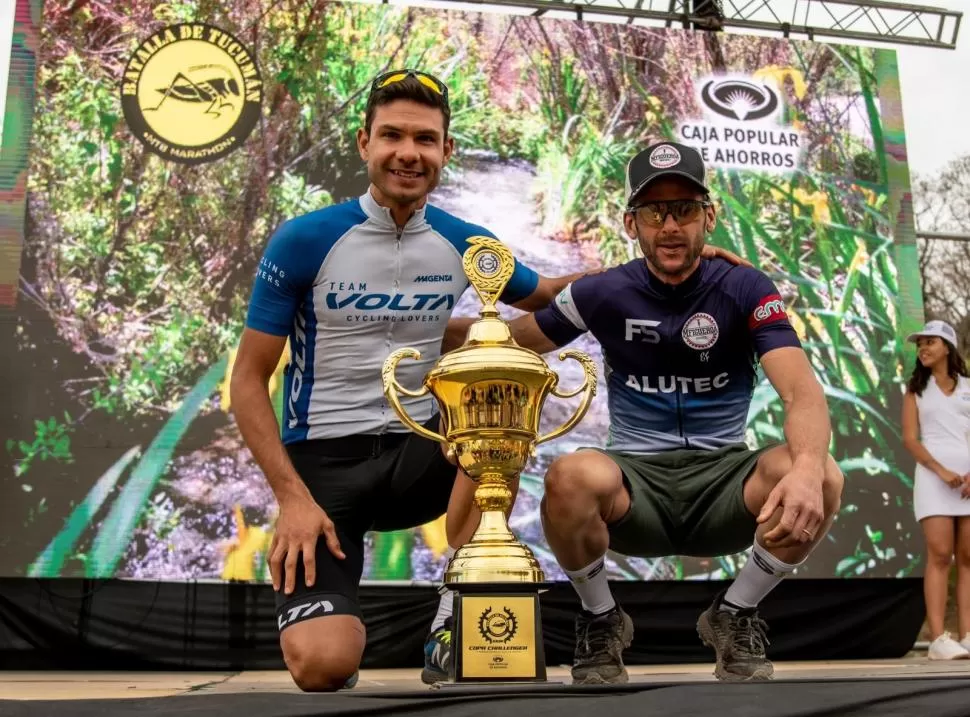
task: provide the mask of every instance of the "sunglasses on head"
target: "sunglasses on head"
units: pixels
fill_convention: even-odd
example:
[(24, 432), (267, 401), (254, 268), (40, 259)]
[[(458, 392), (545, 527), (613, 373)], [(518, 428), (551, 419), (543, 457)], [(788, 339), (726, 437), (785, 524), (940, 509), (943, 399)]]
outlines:
[(447, 103), (448, 97), (448, 88), (442, 81), (430, 74), (422, 71), (410, 69), (399, 69), (386, 72), (379, 75), (374, 79), (371, 89), (371, 93), (373, 93), (395, 83), (403, 81), (409, 77), (413, 77), (425, 86), (441, 95)]
[(699, 218), (707, 207), (712, 206), (711, 202), (700, 200), (674, 200), (667, 201), (644, 202), (631, 207), (630, 211), (636, 214), (649, 226), (660, 227), (664, 225), (668, 213), (678, 225), (685, 225)]

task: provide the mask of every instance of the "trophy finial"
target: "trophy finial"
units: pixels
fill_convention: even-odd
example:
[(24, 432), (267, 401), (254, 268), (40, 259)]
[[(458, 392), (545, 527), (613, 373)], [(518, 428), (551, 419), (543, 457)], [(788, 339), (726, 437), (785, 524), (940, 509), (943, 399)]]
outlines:
[(495, 238), (484, 236), (473, 236), (466, 241), (470, 246), (463, 255), (463, 268), (467, 278), (474, 288), (484, 305), (481, 312), (482, 316), (498, 314), (495, 304), (504, 290), (514, 271), (515, 262), (511, 251), (501, 242)]

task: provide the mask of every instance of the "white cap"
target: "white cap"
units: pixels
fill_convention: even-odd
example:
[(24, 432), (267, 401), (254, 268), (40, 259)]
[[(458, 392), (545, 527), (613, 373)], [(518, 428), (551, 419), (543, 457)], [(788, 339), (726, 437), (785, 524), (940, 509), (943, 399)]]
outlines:
[(957, 334), (953, 327), (949, 324), (940, 320), (933, 320), (927, 322), (921, 331), (915, 332), (911, 334), (907, 337), (907, 341), (915, 342), (921, 337), (926, 337), (935, 336), (946, 340), (954, 346), (958, 346)]

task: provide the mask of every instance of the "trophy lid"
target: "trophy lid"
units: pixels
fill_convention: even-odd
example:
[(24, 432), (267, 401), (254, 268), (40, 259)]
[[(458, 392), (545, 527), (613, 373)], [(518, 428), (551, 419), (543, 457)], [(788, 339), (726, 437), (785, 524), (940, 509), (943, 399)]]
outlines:
[(470, 326), (465, 344), (440, 358), (434, 373), (447, 373), (458, 368), (467, 369), (473, 366), (484, 368), (499, 367), (513, 370), (541, 373), (551, 373), (546, 362), (535, 352), (520, 346), (514, 341), (509, 324), (502, 319), (495, 304), (513, 274), (515, 263), (514, 257), (508, 247), (495, 238), (484, 236), (475, 236), (467, 240), (469, 247), (463, 256), (463, 266), (466, 276), (483, 303), (480, 313), (480, 318)]

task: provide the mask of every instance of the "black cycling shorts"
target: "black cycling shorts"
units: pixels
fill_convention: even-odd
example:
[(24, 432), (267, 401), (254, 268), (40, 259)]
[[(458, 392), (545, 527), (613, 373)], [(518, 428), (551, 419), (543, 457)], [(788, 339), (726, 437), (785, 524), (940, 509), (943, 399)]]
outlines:
[[(316, 544), (316, 579), (313, 588), (306, 587), (302, 555), (298, 562), (295, 590), (289, 595), (284, 595), (285, 575), (275, 596), (279, 630), (302, 620), (330, 614), (361, 615), (358, 598), (358, 587), (364, 564), (364, 534), (369, 531), (392, 531), (420, 526), (439, 517), (446, 512), (458, 469), (443, 457), (441, 444), (409, 432), (400, 434), (360, 435), (332, 439), (310, 440), (286, 446), (290, 458), (314, 499), (332, 520), (345, 558), (337, 559), (329, 550), (322, 535)], [(437, 414), (424, 425), (435, 432), (439, 427), (439, 418)]]

